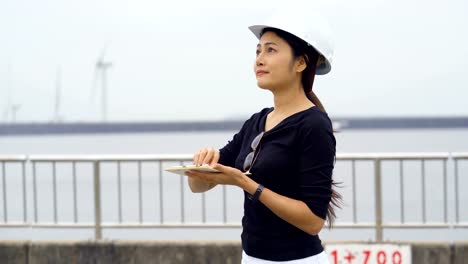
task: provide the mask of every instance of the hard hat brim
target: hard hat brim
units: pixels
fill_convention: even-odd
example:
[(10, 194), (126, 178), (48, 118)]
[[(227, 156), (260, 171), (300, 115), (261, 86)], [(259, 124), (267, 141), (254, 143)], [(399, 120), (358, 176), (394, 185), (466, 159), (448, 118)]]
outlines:
[(261, 38), (261, 34), (264, 29), (267, 28), (274, 28), (282, 30), (287, 32), (297, 37), (298, 38), (303, 40), (310, 45), (323, 57), (325, 62), (318, 66), (316, 70), (316, 75), (324, 75), (330, 72), (331, 70), (331, 64), (327, 57), (322, 54), (312, 43), (310, 43), (302, 38), (284, 29), (273, 26), (265, 25), (253, 25), (248, 27), (251, 32), (259, 39)]

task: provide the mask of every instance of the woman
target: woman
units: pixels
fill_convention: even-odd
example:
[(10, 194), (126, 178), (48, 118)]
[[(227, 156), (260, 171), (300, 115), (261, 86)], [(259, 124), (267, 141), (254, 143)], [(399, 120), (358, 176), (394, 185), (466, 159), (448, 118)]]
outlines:
[(185, 174), (189, 177), (189, 186), (193, 192), (204, 192), (219, 184), (225, 184), (237, 186), (243, 189), (245, 194), (242, 239), (243, 254), (241, 263), (275, 263), (279, 262), (296, 263), (329, 263), (318, 235), (327, 219), (330, 228), (335, 217), (333, 206), (338, 206), (341, 196), (333, 190), (332, 174), (335, 162), (335, 151), (336, 143), (331, 122), (322, 104), (312, 91), (312, 87), (315, 74), (325, 74), (331, 70), (330, 62), (332, 51), (327, 33), (317, 29), (318, 24), (314, 24), (306, 30), (290, 19), (267, 25), (256, 25), (248, 28), (259, 38), (254, 66), (258, 87), (272, 92), (274, 96), (274, 107), (266, 108), (252, 115), (228, 144), (219, 150), (212, 148), (203, 148), (193, 156), (194, 165), (208, 164), (221, 172), (213, 174), (190, 171)]

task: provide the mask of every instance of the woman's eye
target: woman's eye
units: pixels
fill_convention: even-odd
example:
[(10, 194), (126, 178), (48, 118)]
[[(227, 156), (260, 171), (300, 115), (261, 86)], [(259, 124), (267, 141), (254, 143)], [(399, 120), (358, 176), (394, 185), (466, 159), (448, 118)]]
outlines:
[(256, 55), (258, 56), (260, 52), (259, 50), (256, 50)]
[(268, 48), (268, 52), (271, 52), (276, 51), (272, 48)]

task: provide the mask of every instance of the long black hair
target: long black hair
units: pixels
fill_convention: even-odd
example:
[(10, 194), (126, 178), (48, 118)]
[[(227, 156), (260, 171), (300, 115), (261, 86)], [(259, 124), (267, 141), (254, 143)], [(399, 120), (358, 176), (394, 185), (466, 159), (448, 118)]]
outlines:
[[(288, 32), (275, 28), (265, 28), (261, 33), (261, 35), (269, 31), (274, 33), (287, 42), (292, 49), (293, 57), (295, 59), (303, 57), (306, 63), (306, 67), (302, 73), (301, 82), (305, 93), (308, 99), (318, 107), (321, 111), (326, 113), (324, 106), (312, 90), (316, 71), (318, 64), (323, 62), (323, 58), (317, 50), (301, 39)], [(342, 195), (335, 190), (334, 187), (339, 187), (339, 183), (332, 180), (331, 185), (331, 199), (327, 209), (327, 213), (326, 217), (329, 228), (331, 228), (336, 218), (335, 208), (341, 208), (342, 200), (343, 200)], [(336, 163), (336, 152), (334, 158), (334, 163)]]

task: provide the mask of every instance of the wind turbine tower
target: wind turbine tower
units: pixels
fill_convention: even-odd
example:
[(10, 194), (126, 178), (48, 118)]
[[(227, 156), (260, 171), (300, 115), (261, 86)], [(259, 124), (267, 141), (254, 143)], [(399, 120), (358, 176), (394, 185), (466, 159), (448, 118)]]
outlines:
[(54, 112), (54, 116), (53, 120), (56, 122), (58, 122), (62, 121), (62, 117), (60, 116), (61, 98), (61, 68), (59, 67), (57, 68), (56, 77), (56, 88), (55, 101)]
[(108, 96), (107, 91), (108, 93), (107, 86), (107, 71), (111, 66), (112, 68), (112, 63), (107, 61), (105, 61), (104, 57), (106, 49), (104, 48), (102, 52), (100, 57), (98, 59), (95, 66), (95, 72), (93, 84), (93, 93), (92, 97), (94, 97), (94, 93), (97, 87), (96, 88), (96, 83), (100, 78), (101, 80), (101, 110), (102, 120), (103, 122), (107, 121), (107, 101), (108, 103), (107, 96)]

